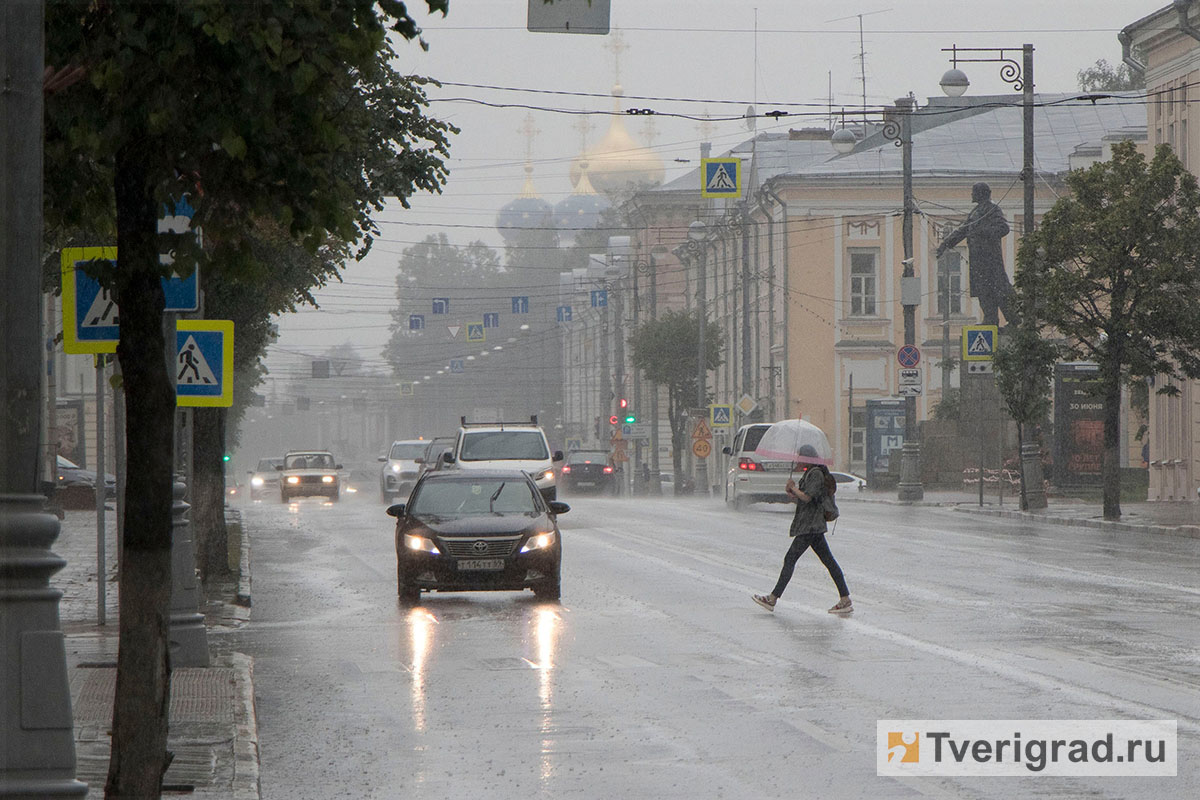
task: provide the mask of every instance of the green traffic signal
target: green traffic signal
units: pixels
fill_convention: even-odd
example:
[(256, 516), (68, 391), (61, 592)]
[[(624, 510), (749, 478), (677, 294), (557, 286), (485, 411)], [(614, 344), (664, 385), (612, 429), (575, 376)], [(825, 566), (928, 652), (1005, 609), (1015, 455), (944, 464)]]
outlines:
[(228, 462), (232, 459), (231, 458), (230, 454), (226, 453), (224, 453), (222, 458), (223, 462)]
[(624, 422), (630, 424), (636, 423), (637, 421), (636, 415), (632, 414), (629, 414), (624, 417)]

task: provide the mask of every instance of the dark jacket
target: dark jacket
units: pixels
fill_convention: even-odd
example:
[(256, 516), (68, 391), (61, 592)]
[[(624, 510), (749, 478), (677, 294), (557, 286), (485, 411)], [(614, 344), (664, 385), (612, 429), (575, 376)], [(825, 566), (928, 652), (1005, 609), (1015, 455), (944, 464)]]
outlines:
[(797, 507), (790, 528), (790, 536), (827, 533), (827, 525), (825, 521), (822, 501), (825, 495), (825, 472), (818, 466), (810, 466), (798, 482), (797, 488), (812, 499), (807, 503), (797, 500)]

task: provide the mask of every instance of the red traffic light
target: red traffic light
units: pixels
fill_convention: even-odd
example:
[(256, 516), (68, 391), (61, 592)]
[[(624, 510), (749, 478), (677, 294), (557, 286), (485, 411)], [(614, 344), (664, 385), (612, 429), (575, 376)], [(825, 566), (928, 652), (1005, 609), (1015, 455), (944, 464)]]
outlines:
[(620, 398), (618, 402), (620, 409), (626, 409), (629, 404), (627, 398)]
[(611, 415), (609, 419), (610, 424), (615, 426), (619, 423), (619, 419), (617, 415)]

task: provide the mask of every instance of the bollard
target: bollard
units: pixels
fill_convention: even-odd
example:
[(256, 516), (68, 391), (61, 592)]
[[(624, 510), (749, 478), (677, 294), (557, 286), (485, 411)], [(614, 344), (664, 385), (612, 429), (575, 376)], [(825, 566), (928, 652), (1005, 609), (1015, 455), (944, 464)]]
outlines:
[(1048, 503), (1044, 483), (1044, 477), (1039, 446), (1035, 441), (1022, 443), (1021, 452), (1022, 469), (1025, 482), (1025, 507), (1021, 510), (1034, 510), (1045, 509)]
[(172, 667), (205, 667), (209, 665), (206, 627), (203, 614), (199, 613), (200, 595), (195, 564), (195, 556), (190, 523), (186, 515), (191, 506), (183, 500), (187, 490), (184, 483), (177, 481), (173, 484), (172, 528), (172, 585), (169, 622), (169, 650)]
[(45, 498), (38, 495), (0, 494), (0, 639), (3, 655), (3, 678), (0, 683), (0, 799), (85, 797), (88, 785), (74, 779), (76, 765), (70, 692), (64, 639), (59, 620), (59, 602), (62, 592), (49, 586), (49, 578), (67, 563), (49, 549), (61, 530), (57, 517), (45, 512)]

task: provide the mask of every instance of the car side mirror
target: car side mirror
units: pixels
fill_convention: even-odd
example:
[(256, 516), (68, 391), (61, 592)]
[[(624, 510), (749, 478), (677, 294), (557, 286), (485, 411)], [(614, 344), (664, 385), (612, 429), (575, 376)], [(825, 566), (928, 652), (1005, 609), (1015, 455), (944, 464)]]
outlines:
[(424, 458), (419, 457), (414, 459), (414, 463), (418, 465), (424, 464), (425, 462)]
[(335, 467), (335, 469), (340, 470), (344, 469), (342, 464), (336, 464)]
[(566, 513), (570, 511), (570, 506), (565, 502), (554, 500), (556, 501), (549, 501), (548, 506), (551, 512), (557, 515)]
[(386, 510), (386, 513), (390, 516), (398, 518), (404, 516), (406, 512), (406, 506), (402, 503), (389, 506)]
[(455, 463), (455, 457), (451, 454), (447, 453), (443, 455), (442, 460), (443, 464), (451, 464)]
[(275, 468), (276, 471), (282, 471), (285, 469), (284, 465), (276, 465)]
[(564, 460), (564, 453), (560, 450), (556, 450), (558, 451), (554, 451), (552, 460), (556, 462)]
[(732, 451), (731, 447), (727, 446), (726, 446), (722, 448), (722, 453), (725, 455), (731, 455)]
[(388, 460), (386, 456), (381, 456), (377, 458), (377, 461), (381, 462), (385, 462)]

